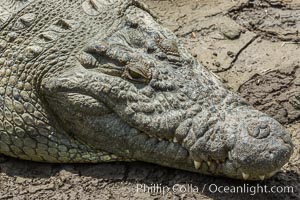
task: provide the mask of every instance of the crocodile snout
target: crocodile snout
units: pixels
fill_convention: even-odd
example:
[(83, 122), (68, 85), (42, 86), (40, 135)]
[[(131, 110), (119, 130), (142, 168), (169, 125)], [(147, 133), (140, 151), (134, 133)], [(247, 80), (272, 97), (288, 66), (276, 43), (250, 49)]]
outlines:
[(252, 110), (244, 110), (240, 109), (239, 114), (244, 116), (239, 125), (239, 134), (236, 134), (236, 141), (234, 147), (231, 151), (232, 160), (241, 177), (245, 179), (262, 179), (270, 177), (280, 170), (283, 165), (287, 163), (293, 151), (293, 147), (290, 136), (283, 126), (278, 123), (277, 121), (258, 111)]

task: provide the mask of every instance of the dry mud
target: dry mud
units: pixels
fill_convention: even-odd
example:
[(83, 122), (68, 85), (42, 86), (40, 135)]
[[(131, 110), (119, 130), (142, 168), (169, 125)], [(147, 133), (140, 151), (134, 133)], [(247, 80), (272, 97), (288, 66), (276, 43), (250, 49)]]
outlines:
[[(289, 163), (283, 167), (282, 171), (269, 180), (258, 182), (245, 183), (240, 181), (206, 176), (140, 162), (124, 163), (73, 165), (43, 164), (17, 160), (0, 156), (0, 199), (237, 199), (300, 199), (300, 66), (300, 39), (299, 35), (300, 23), (300, 0), (154, 0), (143, 0), (156, 14), (162, 24), (172, 30), (199, 61), (207, 68), (213, 71), (233, 90), (238, 92), (258, 109), (268, 113), (287, 127), (291, 134), (295, 145), (295, 151)], [(228, 194), (211, 192), (206, 188), (212, 184), (219, 186), (242, 186), (247, 183), (249, 187), (258, 185), (265, 186), (291, 186), (295, 189), (293, 193), (260, 193), (252, 196), (250, 192), (246, 194)], [(188, 183), (198, 188), (200, 192), (170, 192), (164, 196), (155, 192), (145, 193), (136, 191), (137, 184), (159, 184), (170, 187), (176, 184), (185, 185), (188, 190)]]

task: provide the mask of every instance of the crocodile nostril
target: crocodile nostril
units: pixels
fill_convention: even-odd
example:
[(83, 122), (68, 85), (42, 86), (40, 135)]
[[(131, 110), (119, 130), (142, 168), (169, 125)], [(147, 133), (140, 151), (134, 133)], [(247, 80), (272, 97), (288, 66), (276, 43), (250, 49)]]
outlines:
[(272, 152), (269, 152), (265, 154), (264, 157), (268, 160), (273, 160), (275, 156)]
[(260, 139), (268, 137), (270, 134), (270, 126), (264, 123), (253, 123), (248, 126), (248, 131), (249, 135), (255, 138)]

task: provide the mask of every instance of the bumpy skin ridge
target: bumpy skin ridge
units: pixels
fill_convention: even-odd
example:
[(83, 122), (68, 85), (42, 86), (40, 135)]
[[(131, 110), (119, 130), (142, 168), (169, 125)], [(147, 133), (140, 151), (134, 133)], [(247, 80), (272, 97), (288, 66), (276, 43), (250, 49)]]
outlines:
[[(84, 37), (82, 30), (76, 29), (70, 31), (57, 28), (54, 32), (48, 31), (53, 23), (57, 23), (59, 16), (65, 13), (72, 14), (81, 2), (75, 4), (69, 1), (26, 1), (22, 4), (18, 2), (14, 4), (4, 1), (3, 5), (8, 7), (2, 9), (10, 12), (11, 18), (2, 24), (1, 35), (1, 84), (0, 91), (1, 95), (0, 100), (1, 109), (0, 118), (1, 139), (0, 143), (1, 149), (1, 153), (11, 156), (36, 161), (59, 162), (97, 162), (107, 160), (120, 160), (112, 154), (95, 150), (64, 133), (64, 131), (53, 127), (55, 122), (49, 119), (47, 108), (42, 103), (37, 93), (40, 79), (48, 73), (53, 73), (64, 64), (66, 59), (70, 56), (74, 55), (78, 49), (61, 56), (64, 51), (68, 50), (70, 44), (62, 39), (53, 40), (57, 37), (67, 36), (69, 40), (74, 40), (74, 37)], [(71, 21), (75, 27), (78, 22), (79, 16)], [(30, 21), (25, 23), (19, 19), (23, 17)], [(56, 8), (63, 5), (59, 10)], [(112, 18), (109, 22), (113, 23)], [(25, 16), (29, 14), (32, 16)], [(78, 43), (79, 46), (83, 44)]]
[(71, 1), (64, 0), (30, 1), (9, 1), (1, 0), (1, 9), (4, 14), (0, 16), (0, 78), (0, 153), (10, 156), (34, 161), (67, 163), (90, 162), (123, 161), (139, 160), (206, 174), (256, 180), (270, 177), (288, 161), (293, 149), (289, 135), (278, 122), (264, 114), (255, 110), (238, 96), (225, 88), (215, 75), (203, 68), (185, 49), (170, 31), (160, 26), (153, 18), (145, 6), (135, 1), (97, 0)]

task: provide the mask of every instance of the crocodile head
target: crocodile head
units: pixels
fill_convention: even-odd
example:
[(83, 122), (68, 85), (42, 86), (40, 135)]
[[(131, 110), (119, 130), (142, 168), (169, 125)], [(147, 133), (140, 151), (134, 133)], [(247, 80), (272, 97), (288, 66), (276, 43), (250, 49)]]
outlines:
[[(89, 36), (86, 31), (81, 43), (85, 44), (83, 48), (67, 60), (64, 68), (54, 71), (44, 77), (41, 83), (41, 90), (50, 112), (68, 134), (96, 149), (107, 151), (123, 157), (201, 173), (241, 179), (257, 180), (270, 177), (276, 172), (288, 161), (293, 149), (289, 135), (279, 123), (265, 114), (255, 110), (237, 95), (225, 88), (218, 78), (198, 63), (181, 44), (173, 33), (159, 25), (152, 16), (141, 5), (133, 4), (123, 9), (124, 16), (116, 20), (113, 25), (96, 30), (99, 34)], [(93, 26), (86, 29), (92, 30)]]

